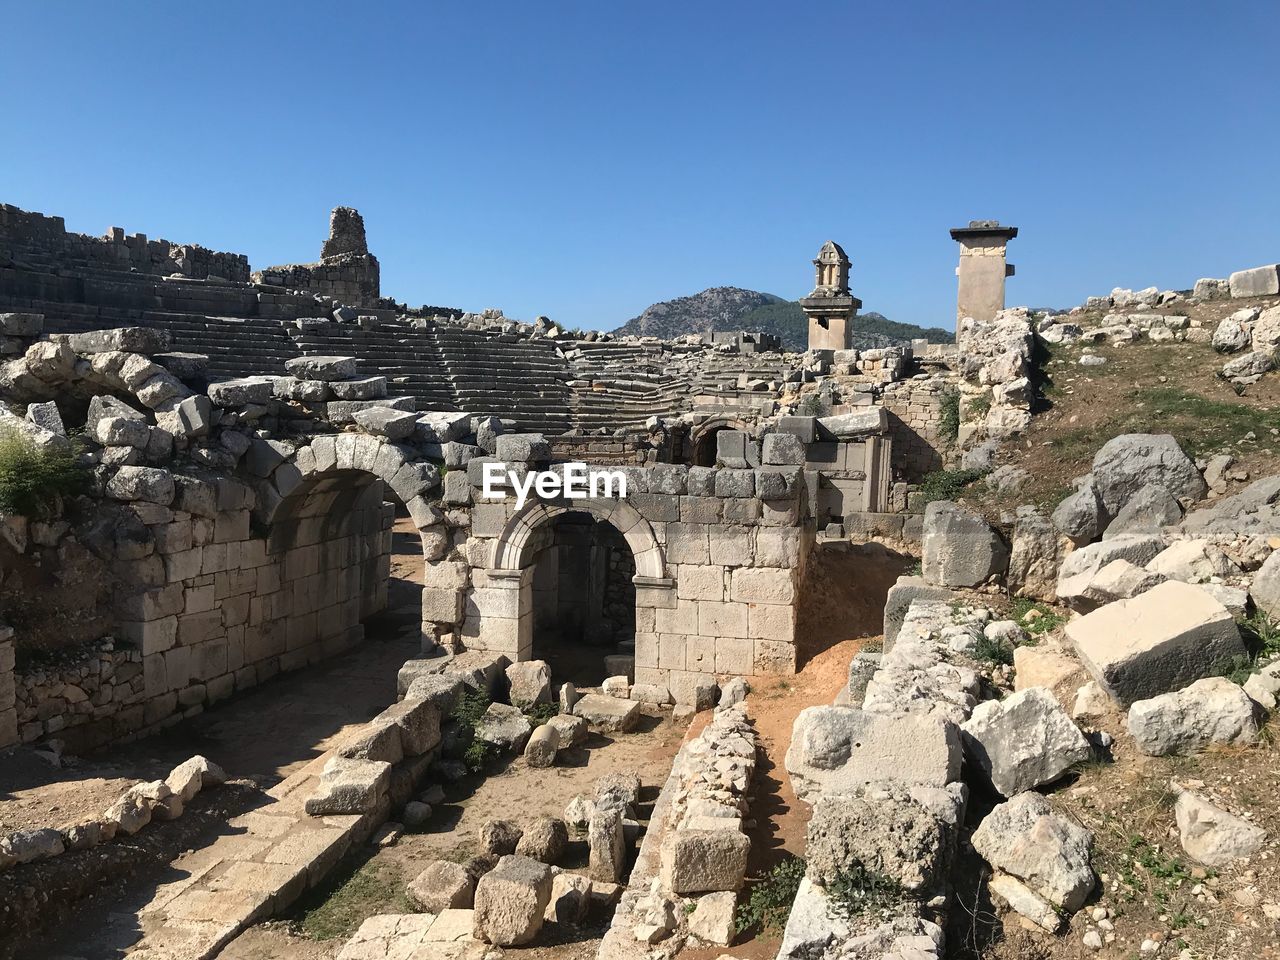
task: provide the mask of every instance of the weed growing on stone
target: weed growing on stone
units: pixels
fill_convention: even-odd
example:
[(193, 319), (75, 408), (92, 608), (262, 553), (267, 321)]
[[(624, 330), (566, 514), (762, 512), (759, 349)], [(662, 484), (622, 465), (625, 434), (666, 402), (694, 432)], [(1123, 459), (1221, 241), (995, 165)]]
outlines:
[(88, 471), (77, 463), (74, 448), (69, 444), (61, 446), (38, 446), (33, 440), (12, 428), (0, 427), (0, 512), (36, 519), (52, 515), (56, 511), (61, 498), (85, 493), (89, 477)]
[(940, 435), (950, 443), (955, 443), (958, 438), (961, 419), (960, 414), (960, 396), (958, 391), (951, 389), (943, 393), (941, 397), (938, 428)]
[(1011, 616), (1029, 637), (1035, 638), (1051, 633), (1066, 623), (1066, 617), (1044, 604), (1035, 602), (1026, 598), (1015, 598)]
[(1013, 665), (1013, 650), (1011, 646), (998, 639), (991, 639), (984, 636), (977, 640), (972, 655), (974, 659), (996, 665)]
[(465, 687), (452, 716), (470, 742), (462, 758), (463, 763), (474, 773), (482, 769), (491, 757), (492, 751), (488, 744), (474, 736), (476, 726), (490, 705), (490, 699), (482, 692)]
[(532, 705), (521, 703), (516, 705), (526, 716), (534, 728), (544, 724), (559, 713), (559, 706), (555, 703), (536, 704)]
[(869, 912), (878, 912), (899, 902), (906, 896), (902, 886), (894, 879), (867, 869), (864, 865), (855, 862), (850, 868), (838, 874), (827, 887), (828, 898), (832, 911), (837, 915), (848, 920)]
[(772, 868), (768, 874), (752, 881), (747, 899), (738, 906), (735, 917), (735, 929), (739, 934), (755, 928), (764, 933), (779, 931), (784, 928), (806, 869), (806, 863), (803, 859), (793, 857), (783, 861)]

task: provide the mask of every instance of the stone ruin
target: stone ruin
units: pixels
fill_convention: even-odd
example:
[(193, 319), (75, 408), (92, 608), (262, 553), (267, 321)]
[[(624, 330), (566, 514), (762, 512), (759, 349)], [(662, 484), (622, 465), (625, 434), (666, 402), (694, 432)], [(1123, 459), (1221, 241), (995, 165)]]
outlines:
[[(428, 820), (442, 785), (463, 778), (456, 709), (466, 696), (490, 695), (474, 738), (537, 769), (565, 762), (590, 732), (624, 735), (646, 714), (711, 717), (682, 747), (646, 823), (637, 822), (638, 784), (605, 778), (558, 818), (485, 824), (482, 863), (431, 862), (407, 889), (419, 913), (373, 916), (339, 954), (483, 956), (486, 948), (535, 943), (544, 922), (581, 918), (591, 902), (613, 910), (601, 957), (673, 957), (683, 946), (730, 945), (751, 842), (749, 815), (759, 752), (745, 677), (790, 676), (802, 657), (801, 612), (828, 602), (813, 574), (834, 556), (875, 539), (922, 557), (920, 575), (900, 577), (885, 601), (883, 651), (859, 653), (835, 702), (802, 710), (781, 765), (809, 815), (804, 868), (778, 958), (942, 957), (965, 843), (990, 866), (989, 891), (1037, 928), (1056, 932), (1096, 889), (1091, 833), (1064, 815), (1051, 792), (1073, 768), (1109, 750), (1118, 716), (1135, 751), (1155, 757), (1259, 740), (1259, 716), (1280, 694), (1275, 663), (1237, 685), (1217, 672), (1246, 653), (1236, 618), (1253, 609), (1280, 617), (1276, 480), (1269, 477), (1225, 499), (1231, 464), (1191, 462), (1171, 436), (1114, 438), (1051, 516), (1025, 504), (999, 525), (956, 502), (912, 509), (908, 497), (927, 474), (947, 466), (988, 472), (986, 483), (1016, 496), (1019, 467), (993, 467), (1002, 448), (1028, 430), (1036, 407), (1036, 341), (1210, 339), (1193, 324), (1109, 312), (1099, 328), (1003, 306), (1004, 245), (1017, 231), (986, 220), (963, 228), (958, 343), (848, 350), (856, 309), (845, 252), (829, 241), (818, 253), (808, 352), (788, 355), (754, 333), (671, 341), (566, 332), (552, 322), (397, 303), (384, 297), (357, 211), (337, 207), (318, 263), (250, 271), (245, 257), (110, 231), (103, 239), (66, 233), (60, 220), (3, 206), (0, 221), (0, 430), (42, 450), (75, 450), (86, 486), (33, 516), (0, 516), (0, 603), (26, 614), (0, 629), (0, 742), (88, 751), (150, 734), (269, 680), (360, 645), (367, 620), (387, 607), (393, 525), (406, 517), (423, 551), (417, 656), (400, 668), (397, 701), (266, 793), (265, 806), (230, 822), (249, 842), (182, 890), (149, 903), (134, 951), (147, 956), (212, 957), (242, 930), (320, 885), (352, 847)], [(172, 820), (223, 772), (198, 755), (160, 780), (134, 785), (84, 828), (25, 831), (0, 839), (0, 869), (22, 869)], [(1178, 787), (1176, 825), (1185, 851), (1206, 865), (1253, 858), (1266, 835), (1193, 790)], [(1118, 291), (1087, 309), (1110, 312), (1183, 297), (1274, 296), (1271, 267), (1181, 294)], [(1001, 590), (1077, 612), (1053, 642), (1034, 646), (992, 607)], [(522, 481), (568, 463), (616, 473), (628, 492), (579, 500)], [(874, 872), (894, 891), (881, 910), (851, 918), (836, 894), (852, 869)], [(51, 628), (80, 658), (33, 670), (15, 655)], [(552, 686), (550, 659), (585, 650), (594, 682)], [(591, 858), (584, 875), (558, 868), (566, 823), (585, 832)], [(1265, 345), (1273, 303), (1235, 325)], [(1100, 950), (1109, 931), (1096, 911), (1084, 945)], [(972, 790), (999, 801), (973, 824)], [(1012, 664), (992, 668), (991, 645), (1007, 649)], [(504, 477), (493, 497), (483, 495), (491, 467)], [(535, 729), (529, 707), (559, 708)]]

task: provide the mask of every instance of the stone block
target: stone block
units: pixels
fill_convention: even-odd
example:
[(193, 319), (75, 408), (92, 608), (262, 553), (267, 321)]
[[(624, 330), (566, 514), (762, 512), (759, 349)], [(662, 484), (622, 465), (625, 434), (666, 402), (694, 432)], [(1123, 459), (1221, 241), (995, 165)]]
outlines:
[(305, 801), (306, 812), (313, 817), (343, 814), (364, 814), (374, 812), (389, 786), (391, 769), (390, 763), (344, 758), (335, 756), (326, 761), (315, 793)]
[(1228, 278), (1230, 297), (1235, 298), (1274, 296), (1280, 293), (1280, 265), (1271, 264), (1234, 272)]
[(502, 857), (495, 868), (479, 879), (474, 897), (473, 931), (476, 938), (500, 947), (515, 946), (528, 943), (536, 937), (542, 926), (546, 909), (551, 897), (552, 885), (550, 868), (528, 857), (509, 855)]
[(406, 895), (414, 905), (428, 913), (437, 914), (449, 909), (468, 910), (472, 908), (477, 880), (462, 865), (444, 860), (438, 860), (432, 862), (416, 876), (406, 889)]
[(1197, 681), (1182, 689), (1132, 703), (1128, 714), (1127, 727), (1140, 751), (1151, 756), (1194, 753), (1212, 744), (1248, 744), (1256, 742), (1259, 732), (1257, 707), (1241, 687), (1222, 677), (1209, 677)]
[(853, 707), (816, 706), (805, 708), (796, 719), (784, 762), (797, 797), (810, 802), (820, 793), (852, 793), (879, 781), (942, 787), (959, 779), (962, 754), (960, 735), (957, 726), (936, 716), (911, 714), (899, 715), (870, 713)]
[(583, 718), (592, 728), (605, 732), (631, 732), (638, 724), (641, 716), (640, 703), (599, 694), (585, 694), (573, 706), (574, 715)]
[(790, 569), (774, 568), (756, 568), (742, 567), (733, 571), (731, 575), (730, 600), (744, 603), (782, 604), (791, 605), (795, 599), (794, 571)]
[(1057, 780), (1073, 766), (1093, 756), (1089, 743), (1050, 691), (1041, 687), (1031, 687), (998, 701), (986, 701), (978, 705), (961, 728), (967, 755), (977, 768), (982, 770), (997, 791), (1008, 797)]
[(993, 576), (1004, 574), (1008, 564), (1008, 549), (1000, 535), (980, 516), (950, 501), (935, 501), (927, 506), (924, 518), (923, 557), (923, 575), (927, 582), (948, 587), (970, 587), (982, 584)]
[(953, 593), (950, 589), (930, 584), (921, 577), (909, 576), (901, 576), (889, 590), (884, 608), (883, 621), (884, 650), (891, 649), (902, 626), (905, 617), (912, 604), (917, 601), (949, 601)]
[(677, 894), (686, 895), (720, 891), (737, 891), (744, 883), (750, 842), (746, 835), (736, 830), (701, 830), (677, 829), (668, 831), (663, 839), (660, 851), (660, 867), (663, 887)]
[(1193, 681), (1214, 674), (1220, 665), (1246, 653), (1238, 628), (1228, 610), (1204, 590), (1189, 584), (1168, 580), (1133, 598), (1112, 603), (1068, 623), (1064, 632), (1092, 677), (1123, 706), (1186, 686)]
[(763, 438), (762, 451), (762, 463), (766, 465), (802, 465), (805, 461), (805, 445), (799, 436), (790, 432), (769, 433)]

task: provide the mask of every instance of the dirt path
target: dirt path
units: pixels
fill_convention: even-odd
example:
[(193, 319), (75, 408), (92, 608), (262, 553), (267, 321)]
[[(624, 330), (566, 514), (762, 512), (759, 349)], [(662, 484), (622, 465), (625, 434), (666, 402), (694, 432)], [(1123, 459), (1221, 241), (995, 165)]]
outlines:
[[(838, 643), (815, 655), (794, 677), (756, 678), (747, 703), (761, 746), (750, 811), (754, 825), (747, 830), (752, 842), (747, 874), (752, 878), (763, 875), (789, 856), (803, 857), (810, 809), (794, 796), (783, 762), (796, 716), (807, 706), (831, 703), (847, 679), (848, 663), (867, 640), (855, 638)], [(779, 932), (767, 934), (751, 931), (739, 938), (727, 951), (737, 960), (772, 960), (780, 944)], [(680, 956), (692, 960), (713, 960), (727, 953), (723, 948), (684, 950)]]

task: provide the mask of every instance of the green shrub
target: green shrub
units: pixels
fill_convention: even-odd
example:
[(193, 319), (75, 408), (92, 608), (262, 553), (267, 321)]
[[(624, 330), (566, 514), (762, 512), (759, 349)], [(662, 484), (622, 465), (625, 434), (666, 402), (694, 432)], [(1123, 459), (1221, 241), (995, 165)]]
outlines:
[(953, 500), (967, 487), (985, 475), (985, 471), (974, 469), (963, 469), (947, 470), (943, 469), (929, 473), (922, 480), (916, 492), (912, 494), (911, 503), (912, 509), (918, 512), (923, 510), (929, 503), (940, 500)]
[(465, 731), (462, 735), (470, 737), (470, 743), (462, 758), (463, 763), (473, 772), (477, 772), (483, 768), (494, 754), (490, 745), (474, 736), (477, 724), (492, 702), (484, 692), (464, 688), (458, 703), (452, 714), (452, 718), (458, 723), (460, 730)]
[(19, 515), (30, 518), (42, 518), (52, 515), (57, 509), (61, 498), (78, 495), (88, 489), (89, 471), (76, 462), (76, 450), (70, 443), (58, 446), (40, 446), (15, 427), (0, 424), (0, 512)]
[(973, 420), (984, 418), (990, 410), (992, 405), (992, 399), (990, 394), (983, 394), (974, 396), (969, 399), (966, 405), (966, 419)]
[(830, 414), (830, 404), (817, 393), (811, 393), (804, 397), (797, 406), (797, 415), (802, 416), (822, 417)]
[(549, 703), (532, 705), (523, 703), (515, 704), (525, 715), (535, 728), (544, 724), (551, 718), (559, 714), (559, 703)]
[(738, 906), (735, 918), (735, 929), (739, 934), (755, 928), (764, 933), (780, 931), (784, 928), (806, 869), (806, 862), (800, 858), (791, 857), (774, 866), (767, 875), (752, 881), (747, 899)]
[(943, 438), (952, 444), (957, 441), (961, 422), (960, 413), (960, 396), (958, 391), (954, 389), (949, 389), (941, 396), (939, 430)]

